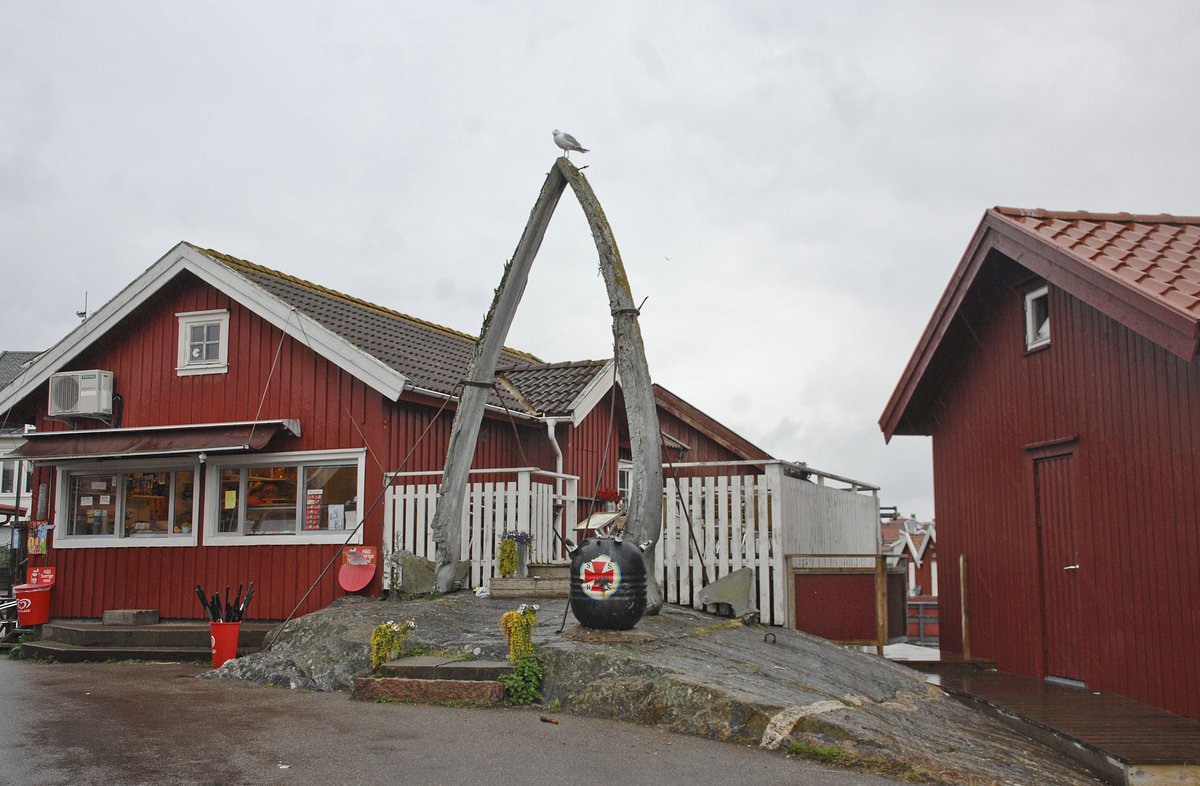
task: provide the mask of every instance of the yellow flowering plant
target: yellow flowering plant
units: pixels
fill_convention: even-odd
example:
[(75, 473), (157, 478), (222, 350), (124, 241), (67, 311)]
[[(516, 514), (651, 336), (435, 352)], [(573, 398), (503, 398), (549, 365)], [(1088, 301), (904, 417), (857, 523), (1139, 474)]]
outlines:
[(406, 638), (409, 632), (416, 630), (416, 623), (412, 620), (400, 623), (390, 620), (379, 625), (372, 631), (370, 639), (370, 657), (372, 670), (377, 671), (381, 665), (405, 651)]
[(536, 613), (540, 606), (535, 604), (521, 604), (518, 609), (506, 612), (502, 617), (500, 625), (508, 643), (509, 653), (508, 660), (515, 665), (511, 674), (501, 676), (500, 680), (505, 686), (506, 701), (511, 704), (529, 704), (538, 701), (542, 679), (541, 658), (532, 641), (532, 631), (537, 625)]
[(498, 569), (501, 577), (506, 578), (513, 576), (516, 573), (518, 565), (518, 556), (515, 542), (508, 539), (503, 539), (500, 544), (498, 556)]
[(505, 636), (509, 651), (508, 660), (515, 664), (522, 654), (533, 651), (532, 631), (537, 625), (536, 613), (539, 608), (538, 604), (521, 604), (517, 609), (506, 612), (502, 615), (500, 626)]

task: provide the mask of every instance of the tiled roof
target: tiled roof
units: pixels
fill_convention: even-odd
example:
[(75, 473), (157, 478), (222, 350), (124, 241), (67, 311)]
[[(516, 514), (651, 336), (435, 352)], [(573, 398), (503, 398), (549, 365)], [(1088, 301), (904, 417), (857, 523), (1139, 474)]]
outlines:
[(501, 371), (513, 384), (540, 415), (562, 415), (569, 411), (569, 407), (609, 361), (583, 361), (520, 367)]
[(0, 389), (14, 380), (23, 370), (24, 365), (38, 356), (42, 352), (30, 351), (0, 351)]
[(1048, 211), (997, 207), (987, 210), (939, 302), (879, 421), (886, 440), (897, 434), (929, 434), (934, 415), (934, 393), (943, 383), (946, 367), (966, 339), (956, 325), (959, 309), (978, 307), (968, 300), (980, 273), (995, 252), (1189, 363), (1200, 354), (1200, 217)]
[(1000, 207), (995, 211), (1012, 223), (1113, 278), (1195, 319), (1200, 320), (1200, 217), (1183, 217), (1168, 215), (1105, 214), (1082, 212), (1055, 212), (1040, 210), (1024, 210)]
[[(206, 254), (407, 377), (414, 387), (448, 396), (464, 378), (477, 340), (474, 336), (406, 315), (304, 280), (212, 250), (202, 250)], [(519, 391), (519, 396), (504, 390), (504, 407), (525, 414), (561, 414), (604, 365), (605, 361), (544, 364), (531, 354), (504, 348), (497, 367)], [(494, 392), (489, 400), (492, 405), (502, 406)]]

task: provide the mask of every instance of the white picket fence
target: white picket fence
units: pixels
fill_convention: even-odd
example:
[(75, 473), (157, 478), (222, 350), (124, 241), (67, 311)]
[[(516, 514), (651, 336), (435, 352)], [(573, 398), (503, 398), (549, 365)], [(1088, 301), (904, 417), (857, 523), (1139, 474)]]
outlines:
[[(738, 463), (666, 465), (663, 514), (664, 529), (658, 547), (659, 578), (666, 602), (699, 608), (699, 589), (745, 566), (754, 570), (760, 621), (778, 626), (788, 625), (791, 567), (812, 567), (812, 561), (789, 559), (787, 554), (861, 554), (879, 551), (877, 487), (783, 462), (768, 462), (762, 474), (741, 475), (729, 471), (763, 464)], [(504, 531), (533, 532), (532, 563), (567, 564), (569, 560), (551, 529), (576, 537), (572, 528), (577, 519), (576, 478), (530, 468), (473, 472), (516, 474), (516, 481), (471, 483), (462, 519), (461, 559), (471, 561), (471, 586), (485, 585), (497, 574), (497, 546)], [(390, 489), (385, 512), (384, 555), (401, 548), (433, 560), (435, 551), (430, 528), (436, 503), (437, 483), (395, 485)], [(834, 568), (847, 561), (826, 556), (819, 564)], [(441, 473), (404, 473), (400, 477), (435, 477)], [(695, 477), (673, 477), (682, 470), (706, 473)]]
[[(460, 559), (471, 562), (470, 583), (472, 587), (486, 585), (496, 573), (500, 539), (507, 530), (532, 533), (530, 561), (541, 563), (565, 563), (570, 561), (553, 531), (562, 532), (562, 521), (576, 522), (577, 478), (533, 468), (491, 470), (473, 470), (471, 475), (476, 478), (499, 474), (516, 476), (516, 480), (471, 482), (468, 487), (461, 520)], [(431, 526), (436, 508), (438, 484), (434, 482), (401, 485), (397, 482), (390, 486), (385, 502), (383, 546), (384, 565), (392, 552), (402, 549), (432, 560), (436, 556)], [(427, 477), (438, 478), (442, 472), (407, 472), (394, 475), (396, 479)], [(390, 587), (391, 571), (385, 569), (384, 588)]]

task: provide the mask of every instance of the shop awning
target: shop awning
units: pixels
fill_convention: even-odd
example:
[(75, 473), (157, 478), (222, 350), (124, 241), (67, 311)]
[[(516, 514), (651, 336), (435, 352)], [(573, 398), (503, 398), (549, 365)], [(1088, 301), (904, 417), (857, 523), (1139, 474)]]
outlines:
[(24, 434), (26, 442), (9, 453), (9, 457), (43, 461), (211, 453), (224, 453), (261, 450), (279, 433), (300, 437), (300, 422), (295, 419), (175, 426), (59, 431)]

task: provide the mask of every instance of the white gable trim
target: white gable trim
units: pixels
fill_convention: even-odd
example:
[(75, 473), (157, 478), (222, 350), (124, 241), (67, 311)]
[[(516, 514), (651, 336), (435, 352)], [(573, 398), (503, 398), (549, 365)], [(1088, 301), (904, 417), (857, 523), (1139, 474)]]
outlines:
[[(604, 365), (599, 373), (595, 374), (592, 379), (569, 405), (566, 410), (570, 412), (572, 426), (578, 426), (590, 413), (595, 406), (602, 400), (604, 396), (613, 386), (613, 367), (616, 361), (610, 358)], [(619, 385), (619, 373), (616, 379)]]
[(28, 369), (0, 393), (0, 412), (9, 410), (140, 306), (180, 272), (187, 271), (223, 292), (287, 334), (345, 370), (392, 401), (399, 397), (407, 381), (406, 377), (282, 301), (188, 243), (181, 242), (50, 349), (34, 360)]

